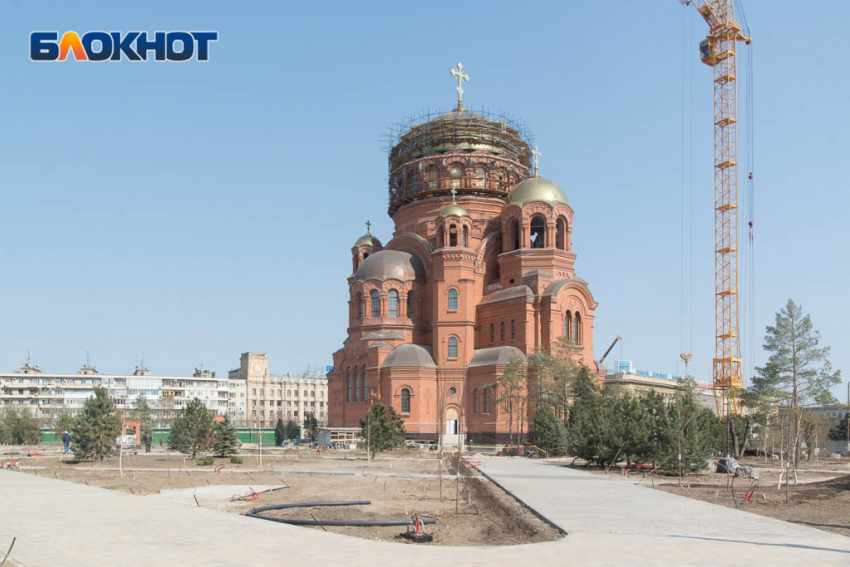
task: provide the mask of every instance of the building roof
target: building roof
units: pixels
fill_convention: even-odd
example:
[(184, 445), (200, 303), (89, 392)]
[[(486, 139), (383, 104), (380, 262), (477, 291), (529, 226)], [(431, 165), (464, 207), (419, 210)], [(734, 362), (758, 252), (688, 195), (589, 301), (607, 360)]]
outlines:
[(525, 180), (518, 185), (514, 191), (507, 205), (517, 205), (522, 207), (526, 204), (533, 202), (544, 202), (554, 206), (561, 203), (569, 205), (568, 199), (564, 191), (553, 181), (540, 177), (532, 177)]
[(367, 348), (380, 347), (393, 348), (392, 345), (384, 341), (376, 341)]
[(495, 365), (507, 365), (511, 358), (519, 358), (525, 363), (527, 363), (527, 358), (521, 350), (515, 347), (509, 346), (500, 346), (491, 348), (477, 349), (473, 351), (473, 357), (468, 367), (473, 367)]
[(367, 334), (360, 339), (363, 340), (404, 340), (405, 338), (403, 335), (395, 331), (383, 332), (376, 332), (374, 331)]
[(408, 343), (400, 345), (390, 352), (381, 367), (419, 367), (436, 368), (437, 366), (433, 359), (433, 350), (431, 345), (423, 345)]
[(363, 245), (377, 247), (381, 247), (381, 242), (374, 236), (367, 232), (366, 234), (362, 236), (355, 242), (354, 247), (358, 247)]
[(587, 287), (587, 283), (584, 279), (577, 277), (569, 278), (556, 280), (549, 284), (544, 291), (542, 295), (557, 295), (561, 288), (570, 283), (579, 283)]
[(394, 279), (404, 282), (409, 281), (416, 281), (423, 284), (426, 280), (425, 271), (420, 259), (411, 253), (393, 250), (382, 250), (371, 255), (362, 262), (354, 274), (353, 282), (374, 280), (383, 281)]
[(526, 285), (522, 284), (517, 286), (499, 290), (483, 297), (480, 304), (484, 304), (522, 297), (534, 296), (533, 291)]
[(451, 216), (464, 217), (468, 217), (469, 215), (468, 211), (463, 207), (456, 203), (452, 203), (441, 210), (438, 217), (447, 217)]

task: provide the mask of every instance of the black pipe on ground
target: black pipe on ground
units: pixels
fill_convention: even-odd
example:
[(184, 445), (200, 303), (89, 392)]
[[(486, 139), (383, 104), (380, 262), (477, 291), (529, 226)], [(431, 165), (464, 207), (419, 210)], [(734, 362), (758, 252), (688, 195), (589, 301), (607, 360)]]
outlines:
[[(287, 504), (259, 507), (248, 511), (245, 516), (294, 525), (313, 526), (370, 527), (375, 526), (404, 526), (413, 524), (411, 519), (399, 520), (329, 520), (325, 521), (267, 517), (260, 515), (261, 512), (272, 510), (307, 507), (320, 507), (362, 505), (371, 505), (370, 501), (343, 501), (339, 502), (315, 502)], [(420, 519), (421, 524), (437, 524), (436, 519)]]

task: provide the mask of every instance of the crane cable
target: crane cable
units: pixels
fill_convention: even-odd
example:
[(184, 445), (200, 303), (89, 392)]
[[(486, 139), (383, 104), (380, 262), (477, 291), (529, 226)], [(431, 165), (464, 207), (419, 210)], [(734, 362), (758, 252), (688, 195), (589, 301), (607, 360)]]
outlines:
[[(746, 79), (744, 83), (745, 93), (744, 111), (745, 159), (747, 174), (743, 204), (748, 230), (744, 257), (743, 276), (745, 280), (743, 284), (745, 308), (744, 313), (744, 329), (746, 342), (743, 346), (747, 355), (747, 362), (744, 366), (751, 380), (755, 372), (755, 280), (754, 217), (755, 209), (754, 194), (755, 190), (754, 181), (754, 53), (752, 41), (746, 44)], [(737, 0), (745, 35), (751, 37), (743, 0)]]
[[(681, 112), (681, 178), (680, 213), (681, 217), (680, 236), (680, 352), (685, 355), (685, 322), (686, 240), (689, 244), (688, 261), (689, 274), (687, 278), (689, 285), (687, 318), (689, 323), (688, 339), (689, 345), (687, 353), (693, 353), (693, 157), (693, 57), (687, 57), (693, 42), (693, 14), (685, 5), (683, 10), (682, 29), (682, 89)], [(687, 201), (689, 209), (686, 215), (686, 168), (689, 175)], [(689, 118), (686, 122), (686, 108), (689, 112)], [(686, 218), (689, 232), (686, 238)], [(686, 16), (690, 16), (690, 26), (686, 20)], [(686, 159), (686, 146), (689, 150), (689, 155)], [(686, 144), (686, 130), (689, 137)], [(677, 361), (677, 369), (680, 360), (681, 356)], [(689, 61), (689, 68), (685, 65)]]

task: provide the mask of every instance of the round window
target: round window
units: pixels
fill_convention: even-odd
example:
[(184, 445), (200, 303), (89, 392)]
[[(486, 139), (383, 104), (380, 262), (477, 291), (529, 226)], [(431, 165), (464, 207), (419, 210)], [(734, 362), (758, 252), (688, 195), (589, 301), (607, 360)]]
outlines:
[(450, 387), (449, 390), (449, 394), (452, 395), (456, 395), (457, 391), (458, 390), (454, 387)]

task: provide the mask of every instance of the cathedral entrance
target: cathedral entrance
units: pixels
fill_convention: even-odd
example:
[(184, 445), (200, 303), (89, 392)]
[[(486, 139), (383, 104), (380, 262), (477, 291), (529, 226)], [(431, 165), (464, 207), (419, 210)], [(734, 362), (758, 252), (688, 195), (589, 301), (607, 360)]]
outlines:
[(443, 446), (457, 446), (459, 438), (458, 432), (459, 426), (459, 416), (456, 408), (448, 408), (445, 413), (445, 427), (441, 442)]

